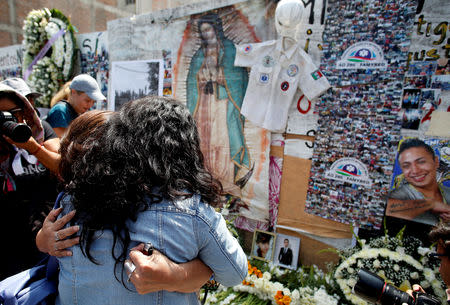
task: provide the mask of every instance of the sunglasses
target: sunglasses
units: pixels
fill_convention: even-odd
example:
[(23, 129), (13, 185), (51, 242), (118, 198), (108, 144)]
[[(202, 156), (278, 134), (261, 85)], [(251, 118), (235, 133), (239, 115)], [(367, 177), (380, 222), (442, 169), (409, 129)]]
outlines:
[(21, 108), (14, 108), (10, 110), (7, 111), (9, 112), (14, 115), (14, 114), (18, 114), (23, 113), (23, 109)]

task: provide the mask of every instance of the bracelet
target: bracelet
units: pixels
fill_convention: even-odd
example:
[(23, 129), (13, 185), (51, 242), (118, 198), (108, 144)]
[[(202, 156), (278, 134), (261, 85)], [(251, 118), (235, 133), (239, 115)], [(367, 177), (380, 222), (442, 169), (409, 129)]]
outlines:
[(32, 153), (30, 152), (31, 155), (36, 155), (36, 153), (37, 153), (41, 150), (42, 146), (43, 145), (39, 145), (37, 149), (33, 152)]

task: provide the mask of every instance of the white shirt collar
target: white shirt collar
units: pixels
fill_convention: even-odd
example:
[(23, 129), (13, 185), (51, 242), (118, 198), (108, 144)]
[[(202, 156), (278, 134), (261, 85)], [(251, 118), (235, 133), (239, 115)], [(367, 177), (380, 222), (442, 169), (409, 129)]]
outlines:
[(281, 38), (276, 41), (276, 49), (279, 53), (281, 55), (285, 55), (287, 59), (291, 59), (293, 55), (297, 50), (300, 46), (298, 42), (294, 43), (291, 47), (286, 50), (283, 49), (283, 38)]

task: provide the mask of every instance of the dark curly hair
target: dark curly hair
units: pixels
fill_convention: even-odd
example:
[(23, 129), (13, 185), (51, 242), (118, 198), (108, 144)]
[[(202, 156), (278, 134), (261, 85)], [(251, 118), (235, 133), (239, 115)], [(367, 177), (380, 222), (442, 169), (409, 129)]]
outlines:
[[(73, 205), (77, 212), (77, 219), (81, 224), (80, 243), (82, 251), (91, 261), (96, 263), (90, 252), (95, 231), (108, 229), (113, 231), (114, 238), (112, 255), (116, 262), (115, 269), (126, 260), (130, 237), (126, 221), (130, 219), (136, 221), (138, 213), (146, 209), (145, 198), (149, 198), (152, 204), (156, 204), (164, 198), (170, 200), (190, 197), (198, 193), (203, 201), (217, 207), (221, 201), (222, 186), (204, 167), (203, 156), (200, 150), (198, 132), (193, 118), (186, 107), (173, 99), (154, 96), (149, 96), (138, 100), (126, 103), (120, 110), (109, 118), (94, 137), (96, 144), (91, 144), (82, 156), (73, 156), (69, 172), (61, 174), (65, 181), (66, 190), (73, 195)], [(117, 243), (122, 247), (119, 255), (114, 249)]]
[(82, 161), (84, 154), (96, 147), (97, 149), (102, 132), (104, 130), (107, 119), (112, 115), (112, 111), (102, 111), (94, 110), (85, 113), (76, 118), (70, 125), (65, 135), (61, 140), (59, 152), (61, 156), (61, 160), (59, 166), (59, 172), (60, 176), (67, 186), (74, 180), (74, 174), (76, 174), (78, 169), (77, 167)]

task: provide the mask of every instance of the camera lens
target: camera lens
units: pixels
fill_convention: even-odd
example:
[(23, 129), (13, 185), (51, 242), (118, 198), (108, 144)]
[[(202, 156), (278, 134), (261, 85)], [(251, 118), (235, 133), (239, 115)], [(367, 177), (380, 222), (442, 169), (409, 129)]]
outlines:
[(30, 127), (27, 125), (22, 123), (18, 123), (11, 121), (4, 121), (1, 126), (1, 129), (2, 133), (10, 138), (15, 142), (22, 143), (26, 142), (31, 136), (32, 133)]
[(363, 269), (358, 271), (358, 280), (356, 284), (353, 289), (354, 293), (363, 299), (373, 303), (384, 305), (402, 305), (403, 303), (410, 304), (414, 304), (414, 299), (410, 295), (403, 291), (399, 290), (393, 286), (386, 283), (382, 278), (371, 272)]
[(385, 283), (383, 279), (372, 273), (366, 270), (362, 269), (358, 271), (358, 280), (353, 289), (354, 293), (366, 300), (370, 302), (375, 303), (379, 300), (382, 293), (384, 289)]

